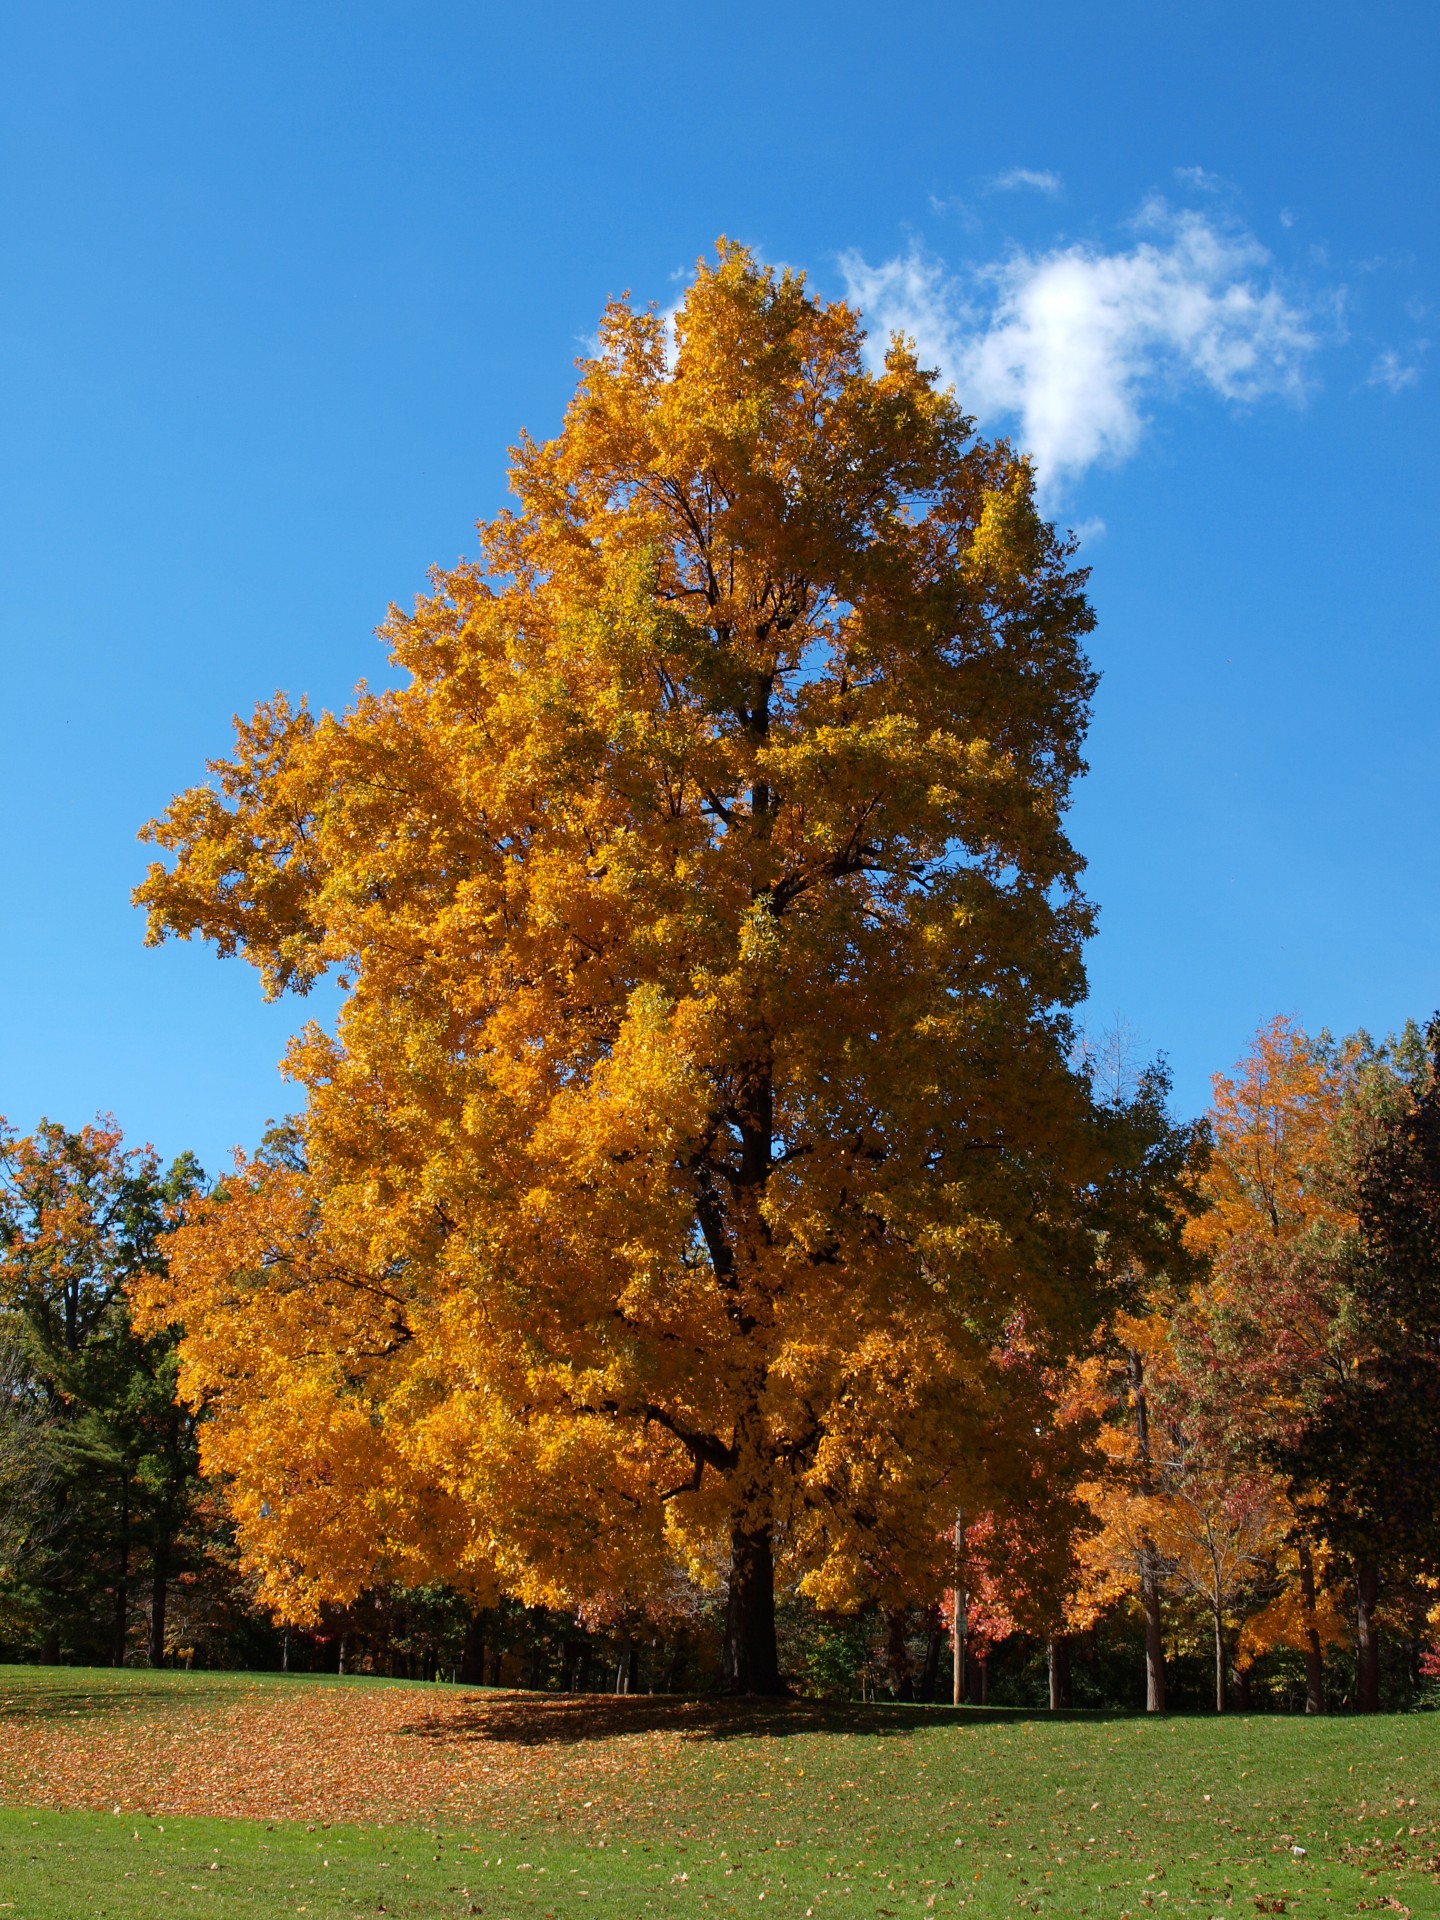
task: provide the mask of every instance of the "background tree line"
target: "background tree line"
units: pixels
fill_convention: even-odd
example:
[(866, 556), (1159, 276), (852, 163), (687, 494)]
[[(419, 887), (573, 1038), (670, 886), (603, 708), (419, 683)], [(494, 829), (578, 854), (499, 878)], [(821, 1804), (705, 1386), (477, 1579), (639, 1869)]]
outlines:
[[(1274, 1020), (1233, 1075), (1217, 1077), (1215, 1106), (1189, 1148), (1196, 1174), (1182, 1260), (1143, 1280), (1068, 1366), (1016, 1381), (1028, 1418), (1044, 1393), (1053, 1483), (963, 1517), (950, 1585), (837, 1611), (782, 1589), (776, 1630), (785, 1675), (801, 1691), (927, 1701), (952, 1695), (957, 1589), (965, 1632), (965, 1698), (1002, 1704), (1365, 1710), (1440, 1702), (1440, 1511), (1432, 1472), (1440, 1454), (1440, 1106), (1434, 1046), (1413, 1026), (1381, 1045), (1362, 1033), (1337, 1041)], [(207, 1186), (189, 1155), (163, 1170), (151, 1151), (126, 1148), (114, 1123), (4, 1136), (0, 1472), (0, 1643), (10, 1658), (311, 1668), (558, 1689), (664, 1692), (717, 1686), (723, 1674), (724, 1610), (716, 1590), (676, 1572), (666, 1591), (629, 1607), (608, 1597), (571, 1611), (432, 1584), (379, 1584), (296, 1625), (276, 1618), (241, 1567), (224, 1483), (200, 1473), (197, 1417), (176, 1400), (177, 1332), (137, 1332), (129, 1289), (164, 1274), (167, 1238)], [(265, 1151), (293, 1160), (294, 1134), (277, 1129)]]

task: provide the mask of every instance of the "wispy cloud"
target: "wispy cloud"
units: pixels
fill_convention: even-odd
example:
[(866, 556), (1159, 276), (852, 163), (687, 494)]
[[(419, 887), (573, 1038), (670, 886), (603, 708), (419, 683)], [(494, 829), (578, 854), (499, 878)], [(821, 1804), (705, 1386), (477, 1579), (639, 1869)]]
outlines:
[(1419, 355), (1425, 351), (1429, 342), (1421, 341), (1416, 344), (1415, 357), (1407, 359), (1394, 349), (1386, 349), (1377, 356), (1367, 376), (1367, 385), (1383, 387), (1393, 394), (1397, 394), (1416, 383), (1420, 377)]
[(993, 190), (1002, 191), (1033, 190), (1052, 197), (1058, 196), (1062, 190), (1063, 184), (1061, 177), (1053, 171), (1024, 168), (1016, 168), (995, 177), (990, 183)]
[(1158, 391), (1196, 384), (1233, 403), (1302, 395), (1306, 362), (1320, 342), (1311, 320), (1277, 285), (1269, 255), (1253, 237), (1191, 212), (1174, 212), (1152, 201), (1142, 211), (1140, 225), (1151, 236), (1116, 251), (1078, 243), (1038, 253), (1019, 250), (956, 275), (917, 249), (873, 266), (854, 252), (841, 257), (850, 296), (871, 322), (871, 348), (878, 358), (891, 331), (913, 336), (923, 361), (953, 379), (964, 405), (988, 421), (1012, 419), (1049, 492), (1098, 463), (1117, 463), (1135, 454), (1148, 424), (1147, 400)]

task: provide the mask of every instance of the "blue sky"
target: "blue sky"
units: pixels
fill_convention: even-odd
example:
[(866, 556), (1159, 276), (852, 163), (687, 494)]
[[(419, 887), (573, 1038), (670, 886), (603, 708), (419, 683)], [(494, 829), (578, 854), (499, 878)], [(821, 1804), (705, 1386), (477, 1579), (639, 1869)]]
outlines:
[(5, 651), (0, 1107), (17, 1125), (113, 1110), (131, 1136), (219, 1161), (288, 1104), (274, 1065), (291, 1025), (329, 1004), (262, 1006), (253, 973), (195, 946), (146, 952), (127, 893), (144, 866), (135, 830), (227, 743), (230, 717), (281, 685), (333, 705), (383, 664), (373, 625), (473, 543), (472, 522), (501, 503), (507, 443), (555, 428), (604, 297), (625, 288), (668, 306), (694, 259), (724, 231), (916, 332), (985, 425), (1036, 447), (1051, 509), (1086, 535), (1103, 680), (1074, 830), (1102, 916), (1091, 958), (1093, 1024), (1127, 1021), (1142, 1051), (1168, 1053), (1186, 1112), (1270, 1013), (1377, 1030), (1440, 1005), (1440, 666), (1435, 589), (1440, 302), (1434, 80), (1440, 69), (1440, 11), (1432, 4), (1169, 4), (729, 4), (725, 9), (407, 4), (50, 5), (0, 21), (0, 176), (6, 270), (0, 296), (0, 605)]

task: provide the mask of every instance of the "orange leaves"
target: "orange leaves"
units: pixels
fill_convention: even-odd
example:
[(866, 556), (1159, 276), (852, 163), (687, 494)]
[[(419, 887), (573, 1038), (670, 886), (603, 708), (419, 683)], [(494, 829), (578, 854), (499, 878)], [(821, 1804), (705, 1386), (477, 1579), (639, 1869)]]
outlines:
[(800, 1575), (837, 1603), (930, 1582), (956, 1480), (977, 1500), (1043, 1444), (1000, 1355), (1015, 1324), (1059, 1350), (1081, 1338), (1097, 1307), (1095, 1207), (1113, 1149), (1071, 1060), (1062, 1010), (1079, 996), (1087, 911), (1062, 819), (1095, 681), (1081, 644), (1092, 623), (1069, 547), (1037, 514), (1028, 467), (974, 427), (901, 344), (870, 374), (857, 316), (724, 243), (666, 327), (615, 303), (556, 439), (514, 449), (515, 507), (481, 529), (481, 559), (444, 574), (385, 630), (409, 684), (317, 721), (280, 703), (260, 711), (211, 789), (184, 794), (151, 833), (174, 859), (142, 889), (155, 932), (202, 933), (259, 965), (270, 989), (340, 967), (349, 993), (335, 1035), (304, 1034), (287, 1062), (306, 1099), (303, 1173), (245, 1168), (179, 1249), (167, 1306), (186, 1326), (186, 1390), (214, 1407), (209, 1457), (234, 1477), (246, 1549), (276, 1595), (343, 1589), (369, 1565), (420, 1565), (548, 1598), (662, 1595), (675, 1564), (713, 1569), (735, 1523), (777, 1529)]
[(1255, 1230), (1286, 1240), (1319, 1219), (1347, 1223), (1352, 1217), (1326, 1187), (1331, 1137), (1359, 1060), (1359, 1049), (1351, 1043), (1333, 1044), (1312, 1039), (1291, 1020), (1278, 1015), (1258, 1031), (1251, 1051), (1234, 1076), (1215, 1075), (1212, 1121), (1216, 1151), (1203, 1188), (1210, 1207), (1192, 1223), (1193, 1244), (1210, 1252), (1223, 1247), (1235, 1234)]

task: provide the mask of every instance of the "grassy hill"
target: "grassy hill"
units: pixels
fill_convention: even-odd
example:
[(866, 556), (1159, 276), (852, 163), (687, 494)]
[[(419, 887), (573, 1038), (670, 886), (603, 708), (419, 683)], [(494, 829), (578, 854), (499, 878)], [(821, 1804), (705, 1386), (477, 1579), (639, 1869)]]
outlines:
[(1144, 1913), (1440, 1914), (1440, 1721), (1424, 1715), (1384, 1719), (1146, 1719), (896, 1707), (863, 1709), (508, 1694), (365, 1680), (0, 1667), (0, 1911), (24, 1920), (169, 1916), (553, 1916), (838, 1916), (842, 1920), (915, 1914), (1139, 1916)]

